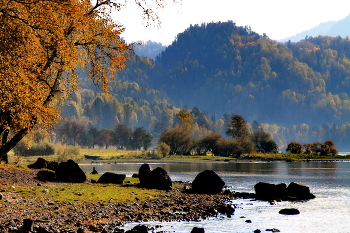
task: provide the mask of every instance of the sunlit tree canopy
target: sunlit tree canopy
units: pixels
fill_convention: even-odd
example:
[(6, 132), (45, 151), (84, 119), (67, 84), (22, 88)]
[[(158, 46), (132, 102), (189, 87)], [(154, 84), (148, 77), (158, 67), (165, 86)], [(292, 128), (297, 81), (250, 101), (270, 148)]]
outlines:
[[(130, 47), (121, 39), (120, 35), (124, 30), (123, 26), (113, 21), (111, 15), (112, 10), (119, 10), (123, 5), (108, 0), (104, 1), (76, 0), (0, 0), (0, 132), (1, 138), (0, 155), (1, 159), (29, 132), (36, 126), (50, 128), (60, 117), (58, 103), (66, 98), (70, 92), (78, 86), (78, 70), (85, 72), (89, 78), (107, 92), (109, 79), (117, 72), (124, 68)], [(147, 7), (146, 1), (135, 2), (151, 20), (157, 19)]]

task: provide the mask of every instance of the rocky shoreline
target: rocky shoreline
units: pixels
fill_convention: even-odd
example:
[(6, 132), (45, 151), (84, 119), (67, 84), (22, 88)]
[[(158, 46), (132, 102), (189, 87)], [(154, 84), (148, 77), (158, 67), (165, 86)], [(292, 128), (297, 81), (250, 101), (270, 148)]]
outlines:
[[(1, 212), (0, 225), (0, 232), (41, 232), (39, 233), (51, 232), (124, 232), (120, 228), (124, 223), (131, 222), (156, 221), (194, 221), (207, 218), (222, 213), (229, 217), (234, 211), (234, 206), (227, 204), (228, 201), (241, 195), (229, 191), (225, 191), (214, 195), (186, 193), (179, 189), (175, 189), (167, 191), (163, 191), (162, 198), (142, 202), (138, 200), (124, 203), (89, 203), (78, 206), (74, 203), (68, 202), (63, 203), (53, 201), (49, 198), (42, 198), (26, 199), (16, 192), (17, 187), (27, 187), (44, 185), (58, 185), (54, 182), (44, 182), (37, 179), (36, 175), (39, 170), (33, 169), (31, 171), (9, 170), (0, 170), (0, 192), (1, 196), (0, 205)], [(9, 185), (13, 191), (3, 188)]]
[[(71, 232), (84, 233), (95, 232), (112, 233), (125, 232), (120, 228), (124, 223), (153, 221), (157, 222), (172, 221), (197, 221), (216, 216), (231, 218), (235, 211), (235, 206), (231, 204), (233, 199), (245, 198), (268, 201), (272, 205), (277, 201), (291, 201), (306, 200), (315, 198), (308, 187), (300, 183), (292, 182), (288, 185), (284, 184), (272, 184), (260, 182), (255, 185), (255, 193), (237, 193), (224, 189), (225, 182), (212, 170), (206, 170), (198, 174), (192, 183), (187, 183), (172, 181), (165, 170), (161, 168), (151, 169), (148, 164), (142, 164), (137, 175), (140, 182), (136, 184), (127, 184), (138, 188), (159, 190), (149, 198), (142, 201), (138, 198), (127, 201), (118, 202), (102, 193), (108, 200), (101, 201), (87, 202), (64, 198), (63, 201), (55, 201), (49, 190), (58, 184), (85, 183), (92, 184), (96, 183), (109, 184), (123, 184), (126, 175), (107, 172), (96, 181), (87, 179), (85, 174), (75, 162), (71, 160), (57, 164), (48, 162), (39, 158), (36, 163), (27, 166), (32, 169), (28, 170), (6, 169), (0, 167), (0, 208), (2, 212), (0, 220), (0, 232), (21, 232), (56, 233)], [(20, 187), (39, 187), (44, 185), (46, 186), (35, 190), (34, 195), (24, 195), (26, 191)], [(300, 211), (293, 209), (285, 209), (280, 211), (280, 214), (293, 215)], [(127, 231), (125, 233), (138, 232), (149, 232), (144, 228)], [(47, 169), (49, 165), (54, 165), (55, 172)], [(59, 192), (66, 190), (59, 185)], [(38, 195), (38, 191), (43, 193), (46, 195)], [(74, 193), (74, 195), (80, 196), (84, 194)]]

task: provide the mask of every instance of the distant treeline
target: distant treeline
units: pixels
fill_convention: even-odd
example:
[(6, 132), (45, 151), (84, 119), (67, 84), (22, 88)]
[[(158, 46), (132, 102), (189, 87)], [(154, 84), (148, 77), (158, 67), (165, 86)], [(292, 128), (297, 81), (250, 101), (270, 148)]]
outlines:
[(238, 27), (232, 22), (203, 24), (192, 26), (178, 36), (176, 40), (161, 53), (155, 60), (130, 54), (127, 67), (110, 82), (110, 97), (104, 96), (98, 88), (85, 80), (81, 74), (81, 89), (77, 90), (65, 104), (63, 108), (63, 114), (66, 119), (74, 118), (85, 123), (88, 130), (94, 126), (100, 130), (104, 128), (114, 129), (115, 125), (119, 123), (129, 128), (142, 127), (154, 137), (153, 143), (159, 138), (160, 130), (175, 125), (180, 111), (190, 112), (197, 127), (196, 134), (199, 138), (209, 131), (224, 135), (224, 130), (232, 114), (241, 114), (251, 125), (256, 120), (266, 132), (270, 132), (280, 148), (286, 148), (289, 141), (298, 141), (304, 143), (311, 141), (323, 142), (330, 139), (335, 142), (339, 150), (347, 150), (350, 133), (348, 120), (350, 116), (350, 39), (337, 37), (311, 37), (295, 43), (289, 42), (282, 44), (254, 32), (248, 27)]

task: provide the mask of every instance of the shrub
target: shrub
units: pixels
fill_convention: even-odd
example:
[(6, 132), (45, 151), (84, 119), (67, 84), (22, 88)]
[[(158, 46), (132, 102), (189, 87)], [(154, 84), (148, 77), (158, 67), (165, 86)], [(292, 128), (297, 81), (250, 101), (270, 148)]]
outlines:
[(212, 152), (214, 149), (219, 139), (223, 138), (222, 137), (221, 135), (213, 133), (210, 134), (203, 137), (199, 140), (198, 140), (196, 144), (197, 150), (200, 154), (201, 151), (203, 151), (205, 155), (208, 151)]
[(288, 151), (293, 154), (301, 154), (302, 150), (302, 145), (300, 143), (296, 142), (292, 142), (288, 144), (286, 151)]
[(278, 146), (274, 140), (271, 139), (267, 141), (262, 141), (261, 143), (261, 147), (264, 152), (271, 153), (277, 153), (278, 151)]
[(80, 154), (80, 146), (64, 146), (60, 144), (57, 144), (56, 147), (56, 154), (57, 158), (56, 161), (59, 162), (65, 161), (69, 159), (76, 159)]
[(222, 139), (218, 139), (216, 146), (213, 151), (214, 155), (229, 156), (238, 157), (242, 155), (244, 153), (252, 153), (254, 149), (254, 145), (252, 141), (246, 138), (240, 138), (228, 139), (220, 138)]
[(30, 146), (24, 141), (17, 144), (17, 145), (14, 149), (14, 151), (15, 155), (22, 156), (47, 156), (55, 154), (55, 148), (54, 144), (51, 143), (44, 140), (41, 140), (40, 142), (34, 143)]
[(185, 154), (189, 154), (194, 145), (194, 140), (192, 136), (191, 137), (191, 132), (183, 127), (174, 127), (176, 128), (171, 128), (163, 132), (160, 137), (159, 140), (160, 144), (162, 142), (167, 144), (170, 148), (170, 154), (180, 154), (184, 155)]
[(168, 155), (169, 155), (170, 151), (170, 146), (163, 142), (162, 142), (158, 144), (157, 147), (158, 152), (160, 153), (162, 157), (164, 157)]
[(330, 151), (331, 155), (333, 156), (338, 155), (338, 150), (335, 148), (331, 148)]
[(255, 146), (256, 151), (259, 151), (265, 153), (277, 153), (278, 151), (278, 146), (274, 140), (272, 139), (270, 134), (265, 132), (259, 131), (255, 131), (250, 137)]
[[(335, 144), (332, 140), (328, 140), (323, 143), (323, 144), (319, 142), (310, 143), (306, 143), (303, 145), (305, 154), (310, 154), (324, 156), (334, 156), (338, 154), (338, 150), (332, 146), (336, 145)], [(294, 154), (299, 154), (302, 152), (302, 148), (300, 143), (294, 142), (290, 142), (292, 143), (289, 143), (287, 148), (286, 151), (288, 151)]]
[(146, 154), (147, 158), (154, 159), (159, 159), (164, 156), (161, 155), (163, 154), (158, 153), (160, 152), (156, 153), (158, 152), (154, 150), (150, 151), (147, 151)]
[(327, 156), (328, 155), (334, 155), (332, 156), (336, 155), (334, 153), (336, 152), (337, 155), (337, 151), (332, 151), (332, 149), (336, 149), (333, 147), (335, 144), (332, 140), (328, 140), (324, 142), (325, 143), (321, 145), (321, 155)]
[(310, 148), (313, 148), (313, 144), (309, 143), (306, 143), (302, 146), (306, 149), (304, 149), (304, 153), (308, 155), (312, 154), (312, 149)]

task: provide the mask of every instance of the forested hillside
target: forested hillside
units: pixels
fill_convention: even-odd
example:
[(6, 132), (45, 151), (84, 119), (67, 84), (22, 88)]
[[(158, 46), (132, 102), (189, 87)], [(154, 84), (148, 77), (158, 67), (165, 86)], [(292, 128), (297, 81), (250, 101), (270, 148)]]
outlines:
[(238, 27), (232, 22), (214, 23), (192, 26), (178, 36), (175, 42), (170, 46), (157, 58), (155, 68), (150, 71), (150, 82), (153, 88), (163, 90), (178, 104), (185, 104), (191, 108), (195, 106), (218, 116), (233, 112), (241, 114), (249, 121), (256, 120), (260, 122), (273, 123), (286, 125), (308, 123), (306, 124), (341, 123), (350, 118), (350, 103), (348, 95), (350, 84), (350, 40), (337, 37), (323, 37), (309, 38), (296, 43), (291, 43), (282, 44), (251, 31), (249, 27)]
[(134, 50), (135, 54), (139, 56), (142, 56), (147, 57), (153, 59), (158, 55), (164, 50), (165, 50), (166, 46), (162, 45), (163, 44), (156, 42), (148, 41), (144, 42), (140, 41), (136, 43), (135, 42)]
[[(140, 58), (132, 55), (130, 65), (114, 79), (109, 84), (109, 91), (107, 96), (98, 86), (93, 85), (90, 81), (82, 77), (80, 81), (81, 88), (74, 92), (63, 107), (63, 113), (64, 117), (69, 118), (73, 117), (81, 121), (85, 120), (88, 125), (96, 127), (99, 129), (106, 128), (114, 128), (116, 124), (120, 123), (130, 127), (142, 126), (150, 130), (154, 122), (162, 119), (166, 112), (172, 112), (174, 107), (169, 103), (169, 98), (163, 93), (154, 89), (150, 89), (145, 85), (141, 85), (148, 79), (144, 72), (150, 66), (146, 63), (151, 61), (146, 58)], [(145, 69), (135, 68), (132, 63), (136, 64), (136, 58), (139, 67), (146, 62)], [(134, 79), (139, 79), (140, 83), (128, 80), (128, 75), (132, 75)], [(180, 111), (178, 108), (171, 116), (173, 118), (176, 113)]]
[(131, 128), (136, 127), (143, 127), (154, 136), (155, 143), (162, 130), (177, 123), (179, 111), (190, 112), (195, 124), (194, 134), (198, 137), (205, 135), (210, 131), (224, 135), (226, 126), (232, 114), (241, 114), (251, 125), (255, 121), (259, 122), (264, 131), (270, 132), (280, 147), (286, 146), (290, 141), (308, 142), (334, 140), (340, 150), (348, 150), (347, 146), (350, 135), (350, 101), (349, 97), (350, 79), (350, 40), (337, 37), (311, 37), (295, 43), (289, 42), (284, 44), (271, 40), (265, 35), (260, 35), (254, 32), (248, 27), (238, 27), (232, 22), (203, 24), (192, 26), (178, 36), (176, 40), (161, 53), (155, 60), (130, 54), (127, 66), (122, 72), (118, 73), (110, 84), (110, 97), (105, 97), (98, 88), (81, 77), (81, 87), (65, 105), (63, 111), (66, 118), (76, 118), (88, 127), (113, 128), (119, 123)]

